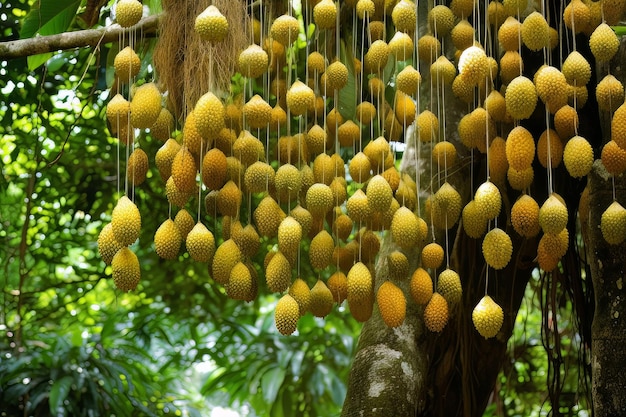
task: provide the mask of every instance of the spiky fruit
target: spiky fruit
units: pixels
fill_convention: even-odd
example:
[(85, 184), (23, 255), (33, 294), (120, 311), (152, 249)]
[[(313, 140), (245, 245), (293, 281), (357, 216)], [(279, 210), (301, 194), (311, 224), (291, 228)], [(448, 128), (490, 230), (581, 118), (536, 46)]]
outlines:
[(415, 30), (417, 16), (416, 15), (416, 11), (414, 3), (408, 0), (401, 0), (394, 6), (391, 15), (393, 23), (397, 31), (406, 32), (411, 32)]
[(463, 18), (463, 19), (459, 21), (451, 31), (451, 36), (453, 44), (458, 50), (462, 51), (472, 46), (473, 44), (475, 31), (472, 25), (469, 23), (467, 19)]
[(299, 31), (299, 25), (298, 21), (295, 17), (285, 14), (275, 19), (270, 28), (270, 32), (273, 39), (286, 46), (290, 45), (297, 40)]
[(452, 0), (450, 3), (450, 8), (456, 17), (462, 19), (466, 18), (472, 15), (475, 6), (475, 2), (472, 0)]
[(408, 95), (412, 96), (416, 95), (421, 81), (421, 76), (418, 70), (416, 70), (412, 65), (408, 65), (401, 71), (400, 71), (396, 77), (396, 83), (398, 90)]
[(139, 237), (141, 226), (141, 217), (137, 207), (127, 196), (123, 196), (118, 201), (115, 208), (113, 210), (111, 219), (112, 231), (116, 241), (123, 246), (128, 246), (135, 242)]
[(161, 110), (161, 93), (153, 82), (142, 85), (136, 89), (134, 94), (130, 103), (130, 117), (131, 125), (135, 128), (150, 128), (158, 118)]
[(215, 253), (215, 239), (211, 231), (210, 231), (201, 223), (197, 223), (187, 235), (185, 242), (187, 250), (192, 259), (198, 262), (211, 263)]
[(479, 301), (472, 313), (472, 320), (477, 331), (485, 338), (491, 338), (496, 336), (502, 327), (504, 317), (502, 308), (496, 303), (493, 300), (490, 296), (486, 295)]
[(534, 85), (532, 81), (524, 76), (520, 75), (512, 80), (510, 84), (507, 86), (505, 96), (507, 112), (515, 119), (526, 119), (531, 116), (536, 106), (537, 100), (537, 93)]
[(225, 183), (227, 175), (227, 159), (225, 154), (221, 150), (214, 148), (205, 154), (202, 164), (203, 169), (202, 178), (204, 185), (210, 190), (219, 190)]
[(532, 51), (537, 51), (543, 48), (549, 47), (550, 43), (550, 37), (549, 26), (544, 16), (540, 12), (533, 12), (525, 18), (522, 24), (521, 29), (522, 40), (525, 46)]
[(524, 190), (530, 186), (534, 178), (534, 171), (531, 165), (525, 169), (521, 170), (517, 170), (511, 167), (510, 166), (507, 172), (507, 179), (511, 187), (516, 190)]
[(309, 259), (312, 267), (316, 269), (324, 269), (331, 264), (334, 247), (334, 242), (331, 235), (325, 230), (321, 230), (311, 241), (309, 252)]
[(299, 222), (289, 215), (280, 224), (278, 230), (278, 245), (280, 252), (289, 257), (297, 253), (302, 235), (302, 227)]
[(352, 266), (347, 275), (347, 298), (350, 303), (361, 303), (368, 300), (373, 294), (373, 282), (370, 270), (361, 262), (357, 262)]
[(433, 332), (441, 332), (448, 322), (449, 316), (448, 304), (444, 297), (440, 293), (435, 292), (424, 309), (424, 323), (429, 330)]
[(568, 141), (563, 152), (563, 160), (566, 168), (571, 177), (577, 178), (584, 177), (590, 172), (593, 165), (594, 159), (593, 149), (587, 140), (580, 136), (575, 136)]
[(393, 198), (393, 192), (390, 186), (384, 178), (380, 175), (377, 175), (370, 179), (367, 185), (366, 194), (369, 206), (372, 212), (376, 211), (381, 212), (386, 211), (389, 207)]
[(236, 217), (241, 205), (242, 197), (242, 193), (238, 186), (231, 180), (226, 183), (221, 189), (217, 197), (217, 206), (218, 210), (222, 215)]
[(460, 194), (448, 183), (446, 181), (433, 196), (431, 209), (432, 211), (432, 218), (434, 226), (441, 229), (450, 229), (458, 220), (462, 210), (462, 202)]
[(360, 246), (360, 256), (362, 261), (367, 263), (374, 260), (380, 249), (380, 239), (372, 230), (368, 229), (361, 229), (361, 231), (356, 235), (355, 239), (359, 242)]
[(227, 294), (231, 299), (246, 301), (251, 301), (254, 297), (254, 289), (256, 285), (256, 277), (252, 275), (251, 270), (247, 265), (240, 261), (236, 264), (235, 264), (230, 272), (228, 281), (226, 287)]
[(186, 240), (188, 233), (192, 230), (195, 225), (195, 221), (186, 209), (179, 210), (174, 219), (174, 222), (178, 229), (181, 237), (182, 241)]
[(408, 259), (405, 254), (401, 252), (396, 250), (387, 255), (387, 263), (389, 271), (389, 275), (391, 279), (396, 280), (403, 280), (407, 278), (409, 273), (409, 263)]
[(424, 246), (421, 253), (421, 263), (423, 268), (437, 269), (442, 265), (444, 258), (444, 250), (442, 246), (435, 242), (433, 242)]
[(321, 218), (332, 209), (334, 203), (332, 190), (328, 185), (320, 183), (315, 183), (307, 190), (306, 197), (306, 206), (313, 217)]
[(470, 237), (476, 239), (481, 237), (485, 233), (487, 225), (487, 221), (482, 214), (478, 209), (474, 200), (469, 201), (463, 209), (462, 214), (463, 228), (466, 234)]
[(257, 44), (252, 44), (243, 51), (240, 54), (238, 58), (238, 68), (240, 73), (246, 77), (251, 78), (257, 78), (264, 74), (267, 71), (269, 62), (269, 57), (266, 51)]
[(456, 69), (454, 65), (448, 60), (446, 56), (440, 55), (435, 62), (430, 65), (430, 71), (434, 80), (436, 80), (437, 84), (451, 85), (452, 82), (456, 76)]
[(417, 215), (407, 207), (402, 207), (397, 210), (393, 216), (390, 229), (393, 241), (404, 250), (408, 250), (414, 247), (425, 238), (420, 227)]
[(346, 275), (342, 271), (337, 271), (330, 276), (327, 283), (327, 286), (331, 293), (333, 297), (333, 299), (337, 304), (341, 304), (347, 297), (347, 289), (348, 283)]
[(550, 66), (544, 66), (535, 74), (535, 84), (537, 93), (539, 97), (547, 106), (550, 111), (554, 113), (566, 104), (568, 99), (567, 90), (568, 85), (565, 77), (561, 71), (554, 67)]
[(455, 304), (460, 302), (462, 297), (462, 288), (459, 274), (451, 269), (447, 268), (439, 274), (437, 285), (437, 290), (446, 300), (450, 304)]
[(288, 107), (292, 114), (292, 115), (299, 116), (305, 114), (309, 108), (313, 107), (315, 102), (315, 94), (311, 88), (299, 80), (297, 80), (292, 85), (287, 92), (286, 97)]
[(389, 45), (390, 52), (396, 60), (400, 61), (404, 61), (409, 59), (412, 57), (414, 46), (412, 38), (405, 32), (397, 31), (389, 42), (388, 47)]
[(300, 171), (293, 165), (289, 164), (285, 164), (278, 169), (275, 175), (275, 186), (279, 201), (291, 201), (298, 197), (302, 184), (302, 179)]
[(472, 86), (475, 86), (484, 81), (488, 70), (488, 63), (487, 56), (484, 50), (477, 46), (471, 46), (462, 51), (458, 63), (458, 67), (461, 77)]
[(619, 147), (615, 141), (611, 140), (604, 145), (602, 150), (601, 157), (602, 162), (606, 170), (612, 175), (617, 176), (623, 173), (626, 169), (626, 150)]
[(260, 95), (256, 94), (243, 106), (243, 114), (249, 126), (254, 129), (266, 128), (270, 121), (272, 108)]
[(591, 75), (591, 68), (589, 62), (584, 57), (584, 56), (577, 51), (572, 51), (565, 60), (562, 65), (562, 69), (561, 69), (567, 80), (568, 84), (575, 86), (584, 86), (589, 82)]
[(369, 158), (361, 151), (356, 154), (350, 161), (349, 166), (348, 166), (350, 175), (354, 181), (361, 183), (365, 182), (370, 178), (371, 174), (371, 163)]
[(474, 198), (477, 208), (484, 218), (488, 220), (493, 219), (499, 215), (501, 207), (501, 195), (497, 186), (491, 182), (487, 181), (479, 186), (475, 193)]
[(497, 1), (490, 1), (488, 5), (487, 12), (487, 18), (490, 26), (492, 26), (497, 30), (503, 23), (507, 17), (507, 13), (502, 3)]
[(266, 196), (258, 205), (254, 212), (254, 217), (257, 228), (261, 236), (272, 237), (276, 236), (280, 224), (286, 216), (280, 207), (272, 197)]
[(358, 0), (356, 4), (356, 12), (357, 16), (361, 19), (365, 19), (366, 15), (369, 19), (375, 12), (375, 3), (371, 0)]
[(326, 29), (334, 29), (336, 24), (337, 8), (336, 4), (331, 0), (322, 0), (314, 6), (313, 11), (313, 17), (315, 25), (321, 30)]
[(507, 15), (512, 16), (519, 16), (526, 9), (528, 4), (528, 0), (503, 0), (502, 4), (505, 11)]
[(268, 264), (265, 273), (266, 282), (269, 290), (272, 292), (283, 292), (288, 288), (291, 282), (291, 265), (288, 259), (282, 252), (278, 251), (271, 259)]
[[(122, 130), (128, 130), (130, 108), (130, 104), (122, 95), (118, 93), (111, 99), (107, 105), (106, 111), (107, 119), (112, 134), (114, 135), (122, 132)], [(121, 140), (125, 140), (128, 135), (118, 135)]]
[(504, 183), (509, 165), (506, 155), (506, 141), (500, 137), (495, 137), (489, 148), (489, 165), (490, 179), (495, 183), (501, 184)]
[(401, 325), (404, 321), (406, 314), (406, 300), (403, 291), (390, 281), (385, 281), (379, 288), (376, 295), (377, 302), (381, 316), (386, 325), (393, 328)]
[(139, 186), (145, 181), (147, 173), (149, 168), (148, 163), (148, 157), (146, 153), (142, 149), (138, 148), (133, 151), (129, 157), (128, 162), (126, 173), (127, 178), (131, 184), (135, 186)]
[(511, 83), (514, 79), (522, 74), (523, 67), (523, 63), (521, 55), (516, 51), (508, 51), (500, 58), (500, 77), (503, 84), (507, 84)]
[[(240, 250), (235, 241), (231, 239), (227, 239), (223, 243), (219, 245), (215, 251), (211, 265), (212, 265), (212, 276), (214, 280), (220, 284), (225, 285), (228, 283), (232, 269), (238, 262), (242, 261), (243, 257)], [(189, 241), (189, 234), (186, 240)]]
[(198, 131), (205, 140), (212, 140), (219, 135), (221, 131), (225, 126), (225, 109), (223, 103), (216, 95), (211, 92), (207, 92), (199, 98), (194, 108), (196, 127)]
[(482, 246), (483, 255), (488, 265), (497, 270), (502, 269), (509, 263), (512, 255), (512, 243), (511, 239), (506, 232), (499, 228), (494, 228), (485, 235)]
[(260, 238), (254, 226), (250, 224), (248, 224), (240, 230), (237, 234), (233, 234), (232, 237), (235, 241), (240, 249), (244, 257), (249, 258), (253, 257), (257, 252), (260, 246)]
[(552, 193), (540, 208), (539, 215), (539, 223), (544, 233), (558, 234), (567, 226), (568, 214), (566, 207), (555, 193)]
[(191, 195), (191, 192), (183, 192), (179, 190), (172, 176), (166, 182), (166, 195), (169, 203), (176, 206), (181, 207), (185, 206)]
[(154, 237), (155, 251), (162, 259), (173, 259), (177, 257), (182, 240), (179, 229), (172, 219), (166, 219), (159, 227), (156, 232)]
[(132, 291), (137, 287), (141, 274), (139, 261), (135, 253), (131, 251), (128, 247), (123, 247), (114, 255), (111, 262), (112, 272), (112, 277), (117, 288), (124, 292)]
[(428, 22), (430, 28), (436, 36), (440, 38), (444, 37), (451, 31), (454, 26), (454, 22), (455, 20), (454, 15), (448, 7), (444, 5), (438, 5), (429, 10), (428, 16)]
[(300, 316), (302, 316), (308, 311), (311, 297), (311, 291), (305, 281), (301, 278), (297, 278), (291, 285), (288, 293), (295, 299), (298, 304), (299, 308)]
[(227, 19), (214, 5), (210, 5), (201, 13), (196, 18), (194, 27), (196, 32), (203, 40), (211, 42), (221, 42), (226, 36), (228, 34), (229, 26)]
[[(557, 132), (551, 129), (546, 129), (541, 135), (537, 143), (537, 156), (540, 163), (543, 167), (548, 168), (548, 160), (549, 158), (551, 168), (556, 168), (561, 163), (563, 156), (563, 144)], [(549, 156), (548, 153), (548, 147), (549, 149)]]
[(369, 73), (380, 73), (385, 67), (387, 63), (389, 57), (390, 51), (389, 45), (385, 41), (381, 40), (375, 40), (370, 46), (364, 57), (364, 62), (365, 70)]
[(132, 26), (136, 24), (141, 20), (143, 12), (143, 6), (141, 2), (137, 0), (118, 0), (118, 1), (115, 7), (115, 14), (117, 23), (122, 27), (126, 28)]
[(618, 107), (624, 103), (624, 87), (620, 80), (611, 74), (607, 74), (596, 86), (596, 97), (599, 109), (607, 112), (616, 111)]
[(124, 246), (119, 243), (115, 238), (112, 227), (111, 223), (107, 223), (102, 229), (99, 234), (97, 242), (98, 247), (98, 251), (105, 264), (110, 265), (115, 254)]
[(267, 162), (257, 161), (247, 168), (244, 175), (244, 184), (247, 191), (253, 193), (260, 193), (274, 188), (275, 171)]
[[(540, 239), (539, 244), (544, 252), (551, 254), (554, 258), (558, 260), (566, 254), (569, 244), (569, 231), (565, 228), (557, 235), (548, 233), (544, 233)], [(538, 254), (539, 252), (539, 247), (538, 248)]]
[(174, 120), (172, 115), (170, 111), (166, 108), (162, 108), (157, 119), (154, 123), (150, 128), (150, 132), (152, 137), (162, 142), (166, 141), (171, 137), (171, 133), (174, 129)]
[(333, 295), (331, 291), (324, 282), (319, 279), (313, 287), (310, 292), (309, 310), (315, 317), (324, 317), (331, 312), (333, 303)]
[(287, 336), (292, 334), (297, 329), (297, 322), (300, 316), (300, 310), (297, 302), (290, 294), (286, 294), (280, 298), (275, 307), (275, 324), (278, 331), (283, 335)]
[(124, 84), (129, 84), (138, 73), (140, 69), (141, 65), (140, 59), (134, 50), (129, 45), (117, 53), (114, 60), (114, 64), (115, 72), (120, 82)]
[(609, 62), (617, 52), (619, 48), (619, 40), (614, 30), (604, 22), (597, 26), (591, 35), (589, 41), (589, 45), (592, 53), (598, 62)]
[(580, 0), (572, 0), (565, 8), (563, 14), (563, 21), (566, 27), (571, 30), (576, 34), (586, 31), (590, 24), (591, 14), (590, 8)]
[(521, 126), (517, 126), (508, 134), (506, 142), (506, 155), (509, 166), (515, 169), (520, 170), (524, 169), (531, 165), (535, 154), (535, 143), (531, 133), (525, 128)]
[(309, 54), (306, 61), (309, 72), (313, 74), (317, 72), (318, 75), (321, 74), (325, 71), (325, 60), (323, 55), (317, 51), (314, 51)]
[(429, 274), (425, 269), (421, 268), (417, 268), (413, 273), (411, 279), (410, 286), (410, 290), (411, 296), (416, 303), (421, 305), (425, 305), (429, 302), (433, 295), (433, 283), (431, 278)]
[(603, 238), (610, 244), (615, 245), (619, 244), (626, 239), (626, 210), (619, 202), (615, 201), (603, 212), (601, 219), (601, 224), (600, 226)]
[(506, 106), (506, 102), (503, 95), (497, 90), (492, 90), (489, 94), (485, 99), (484, 103), (484, 107), (487, 112), (492, 119), (497, 122), (502, 122), (507, 120)]
[(575, 136), (578, 128), (579, 122), (578, 114), (575, 108), (569, 105), (565, 105), (556, 112), (554, 116), (554, 123), (555, 129), (559, 135), (563, 140), (567, 140)]
[(526, 194), (524, 194), (517, 200), (511, 209), (511, 222), (514, 229), (518, 234), (524, 237), (529, 238), (536, 236), (541, 229), (539, 223), (539, 207), (537, 203), (533, 198)]
[(521, 39), (521, 30), (522, 24), (517, 20), (515, 16), (508, 16), (501, 25), (498, 31), (498, 40), (500, 44), (505, 51), (518, 51)]
[(626, 102), (618, 107), (615, 111), (611, 123), (611, 139), (621, 148), (626, 150)]
[(190, 193), (195, 190), (196, 184), (196, 167), (195, 160), (193, 156), (186, 146), (182, 146), (173, 159), (171, 171), (171, 176), (178, 190), (183, 193)]
[(439, 133), (439, 122), (437, 116), (429, 110), (424, 110), (417, 116), (416, 121), (419, 137), (421, 142), (425, 143), (433, 141), (438, 139)]

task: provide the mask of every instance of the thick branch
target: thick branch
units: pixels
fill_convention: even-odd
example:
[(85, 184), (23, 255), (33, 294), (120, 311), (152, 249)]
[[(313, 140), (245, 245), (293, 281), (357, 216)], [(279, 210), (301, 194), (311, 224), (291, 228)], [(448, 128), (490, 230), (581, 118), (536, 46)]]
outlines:
[(127, 30), (135, 30), (140, 31), (145, 36), (155, 36), (158, 25), (159, 15), (152, 15), (143, 19), (136, 25), (131, 28), (123, 28), (117, 24), (112, 25), (104, 28), (83, 30), (63, 33), (54, 35), (36, 37), (5, 42), (0, 42), (0, 60), (5, 60), (51, 52), (89, 46), (93, 47), (99, 44), (112, 42), (117, 40), (122, 33)]

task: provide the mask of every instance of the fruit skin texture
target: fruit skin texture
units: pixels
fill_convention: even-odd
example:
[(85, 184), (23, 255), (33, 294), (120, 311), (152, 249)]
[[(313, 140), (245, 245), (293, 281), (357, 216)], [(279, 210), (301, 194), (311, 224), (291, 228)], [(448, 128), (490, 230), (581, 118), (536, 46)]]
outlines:
[(111, 262), (112, 270), (112, 277), (117, 288), (124, 292), (127, 292), (133, 290), (137, 287), (141, 274), (139, 262), (136, 254), (127, 247), (124, 247), (116, 253)]
[(124, 196), (119, 199), (117, 204), (112, 213), (111, 224), (114, 237), (116, 241), (123, 246), (128, 246), (135, 242), (139, 238), (139, 234), (141, 227), (141, 217), (137, 206), (126, 196)]
[(447, 323), (449, 318), (448, 304), (444, 297), (440, 293), (435, 292), (426, 306), (424, 310), (424, 323), (429, 330), (433, 332), (441, 332)]
[(197, 223), (188, 234), (186, 240), (186, 247), (189, 254), (195, 261), (200, 262), (211, 263), (215, 253), (215, 240), (213, 234), (201, 223)]
[(215, 281), (223, 285), (227, 284), (230, 278), (231, 271), (236, 264), (242, 260), (242, 255), (236, 243), (231, 238), (222, 242), (215, 252), (212, 263), (212, 276)]
[(331, 312), (333, 304), (333, 296), (330, 290), (322, 280), (318, 280), (311, 290), (309, 302), (309, 310), (315, 317), (324, 317)]
[(356, 262), (347, 274), (348, 285), (347, 290), (347, 298), (350, 303), (360, 303), (366, 301), (369, 297), (373, 295), (373, 280), (369, 268), (361, 262)]
[(275, 309), (275, 323), (276, 327), (280, 333), (286, 336), (291, 334), (297, 329), (297, 322), (300, 316), (298, 303), (291, 295), (285, 294), (277, 303)]
[(306, 312), (308, 310), (311, 296), (311, 291), (305, 281), (301, 278), (297, 278), (291, 285), (289, 289), (289, 294), (298, 302), (300, 312), (300, 316), (303, 316)]
[(472, 312), (472, 320), (476, 329), (481, 335), (487, 339), (490, 338), (495, 337), (500, 330), (503, 323), (504, 316), (502, 308), (496, 303), (493, 300), (490, 296), (486, 295), (481, 299)]
[(500, 191), (496, 185), (489, 181), (487, 181), (479, 186), (475, 193), (474, 198), (477, 210), (481, 213), (484, 218), (488, 220), (492, 219), (498, 216), (500, 212), (502, 203)]
[(196, 127), (201, 136), (206, 140), (211, 140), (215, 138), (225, 126), (225, 109), (221, 100), (211, 92), (208, 92), (201, 96), (196, 103), (193, 111), (195, 116)]
[(207, 41), (216, 42), (222, 41), (226, 36), (228, 34), (229, 26), (227, 19), (214, 5), (211, 5), (196, 17), (194, 28), (200, 37), (200, 38)]
[(511, 222), (514, 229), (519, 235), (528, 238), (536, 236), (541, 229), (539, 223), (539, 205), (533, 198), (528, 195), (524, 194), (516, 201), (511, 209)]
[(327, 285), (328, 289), (330, 290), (334, 300), (337, 304), (341, 304), (347, 297), (347, 277), (342, 271), (337, 271), (330, 276), (328, 280)]
[(334, 246), (334, 242), (331, 235), (325, 230), (321, 230), (311, 241), (309, 252), (309, 258), (312, 267), (316, 269), (324, 269), (331, 263)]
[(140, 59), (134, 50), (129, 45), (117, 53), (114, 60), (115, 73), (121, 83), (129, 83), (139, 72), (141, 65)]
[(603, 213), (601, 217), (601, 231), (604, 238), (609, 244), (616, 245), (622, 243), (626, 238), (626, 209), (621, 204), (616, 201), (614, 201)]
[(419, 226), (419, 220), (416, 214), (406, 207), (400, 207), (393, 216), (390, 227), (392, 238), (396, 244), (405, 250), (411, 249), (412, 248), (425, 238)]
[(448, 268), (439, 274), (437, 286), (437, 290), (446, 300), (450, 304), (459, 303), (461, 299), (462, 295), (462, 288), (459, 274), (455, 271)]
[(163, 259), (173, 259), (177, 257), (180, 247), (182, 241), (181, 234), (178, 227), (172, 219), (167, 219), (160, 225), (155, 234), (154, 240), (156, 253)]
[(567, 226), (568, 214), (566, 206), (558, 199), (554, 193), (542, 204), (539, 213), (539, 223), (543, 232), (545, 233), (558, 234)]
[(566, 168), (570, 176), (577, 178), (585, 176), (590, 172), (593, 165), (594, 159), (593, 149), (587, 140), (580, 136), (575, 136), (566, 143), (563, 153), (563, 160)]
[(110, 265), (115, 254), (124, 246), (117, 242), (114, 236), (111, 223), (106, 224), (99, 234), (97, 242), (98, 248), (99, 253), (105, 264)]
[(412, 275), (410, 285), (410, 290), (411, 296), (416, 303), (422, 305), (426, 305), (430, 300), (433, 294), (433, 283), (431, 278), (429, 274), (425, 269), (421, 268), (417, 268)]
[(116, 5), (115, 10), (116, 16), (116, 20), (119, 25), (123, 27), (130, 27), (138, 23), (142, 16), (143, 12), (143, 7), (141, 3), (137, 0), (119, 0)]
[(145, 129), (149, 128), (155, 123), (161, 111), (161, 94), (156, 85), (153, 82), (144, 84), (137, 88), (130, 103), (130, 117), (131, 125), (135, 128)]
[(612, 28), (604, 22), (598, 26), (590, 36), (589, 43), (591, 51), (597, 61), (605, 62), (610, 61), (617, 52), (619, 48), (619, 40)]
[(148, 157), (146, 153), (141, 148), (136, 148), (129, 157), (128, 161), (127, 172), (126, 172), (129, 182), (135, 186), (139, 186), (145, 181), (147, 173), (149, 168)]
[(380, 175), (376, 175), (369, 180), (366, 191), (369, 206), (371, 210), (381, 212), (385, 211), (390, 207), (393, 196), (393, 192), (387, 181)]
[(444, 257), (444, 251), (442, 246), (437, 243), (433, 242), (423, 247), (421, 255), (422, 265), (423, 268), (437, 269), (442, 264)]
[(515, 119), (526, 119), (530, 117), (534, 111), (537, 101), (537, 93), (534, 85), (532, 81), (524, 76), (520, 75), (512, 80), (507, 87), (505, 95), (506, 107), (510, 115)]
[(504, 268), (510, 261), (512, 254), (512, 243), (511, 239), (506, 232), (499, 228), (495, 228), (487, 233), (483, 241), (482, 248), (483, 254), (488, 265), (498, 270)]
[(240, 53), (238, 60), (238, 64), (239, 72), (246, 77), (253, 78), (259, 77), (267, 71), (269, 60), (268, 54), (259, 45), (253, 44)]
[(249, 268), (240, 260), (232, 269), (229, 276), (229, 280), (226, 286), (228, 296), (233, 299), (245, 301), (250, 301), (253, 291), (254, 284), (252, 280), (256, 278), (252, 276)]
[(376, 297), (382, 319), (388, 327), (398, 327), (403, 323), (406, 315), (406, 300), (403, 291), (390, 281), (385, 281), (378, 289)]
[(283, 292), (288, 288), (291, 282), (291, 266), (287, 258), (279, 251), (272, 257), (267, 266), (265, 274), (266, 282), (269, 290), (273, 292)]

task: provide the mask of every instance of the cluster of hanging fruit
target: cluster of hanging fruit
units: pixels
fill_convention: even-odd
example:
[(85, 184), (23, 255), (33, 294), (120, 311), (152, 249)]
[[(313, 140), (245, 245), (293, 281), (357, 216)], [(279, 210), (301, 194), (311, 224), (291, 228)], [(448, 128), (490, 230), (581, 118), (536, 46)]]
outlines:
[[(249, 301), (258, 295), (257, 267), (251, 260), (264, 247), (269, 247), (262, 270), (269, 291), (283, 294), (276, 304), (275, 321), (281, 334), (295, 332), (299, 318), (308, 312), (322, 318), (346, 300), (354, 319), (368, 321), (376, 303), (385, 323), (394, 328), (405, 321), (407, 298), (423, 306), (424, 322), (431, 331), (440, 332), (448, 322), (450, 307), (462, 299), (460, 274), (450, 268), (448, 247), (434, 239), (460, 222), (466, 235), (482, 240), (482, 252), (488, 267), (498, 271), (510, 264), (513, 248), (511, 237), (497, 224), (503, 207), (501, 193), (509, 187), (522, 193), (508, 214), (515, 232), (530, 239), (542, 232), (537, 255), (538, 266), (548, 272), (557, 267), (568, 246), (568, 212), (563, 200), (552, 188), (551, 173), (562, 161), (572, 178), (585, 177), (595, 161), (592, 146), (578, 133), (578, 111), (584, 106), (590, 90), (595, 92), (600, 109), (612, 116), (612, 140), (603, 147), (601, 160), (610, 174), (619, 176), (626, 168), (626, 108), (622, 83), (611, 75), (590, 87), (591, 66), (576, 49), (561, 63), (546, 62), (530, 79), (523, 75), (522, 47), (534, 51), (555, 49), (563, 38), (546, 20), (545, 12), (524, 0), (491, 1), (485, 11), (472, 0), (453, 0), (449, 7), (439, 3), (428, 10), (427, 24), (417, 21), (421, 7), (410, 0), (391, 1), (369, 0), (347, 1), (340, 6), (352, 12), (354, 32), (351, 46), (340, 38), (339, 3), (325, 0), (306, 5), (304, 24), (290, 10), (274, 18), (267, 18), (261, 2), (260, 19), (252, 19), (250, 44), (238, 54), (238, 71), (245, 79), (243, 94), (225, 96), (211, 86), (185, 113), (180, 132), (175, 131), (175, 119), (163, 104), (162, 94), (153, 82), (129, 88), (128, 99), (117, 93), (108, 104), (107, 115), (112, 134), (127, 146), (127, 195), (145, 179), (149, 158), (134, 142), (134, 129), (150, 129), (150, 136), (164, 143), (154, 157), (171, 206), (179, 207), (175, 217), (166, 219), (153, 236), (156, 253), (164, 259), (178, 259), (183, 243), (192, 260), (208, 264), (210, 275), (234, 299)], [(140, 212), (128, 196), (121, 197), (98, 241), (103, 261), (111, 263), (115, 284), (124, 291), (134, 289), (139, 280), (139, 261), (128, 247), (137, 239), (140, 227)], [(565, 31), (588, 34), (591, 51), (598, 62), (608, 62), (616, 53), (620, 42), (608, 23), (624, 14), (624, 0), (571, 0), (561, 17)], [(449, 180), (457, 166), (457, 146), (486, 154), (489, 173), (467, 204)], [(214, 4), (195, 17), (192, 36), (217, 45), (235, 30)], [(479, 333), (487, 338), (497, 336), (504, 320), (502, 308), (487, 294), (474, 308), (472, 319)], [(608, 243), (618, 244), (626, 238), (626, 209), (615, 201), (602, 216), (602, 231)], [(432, 166), (429, 182), (397, 169), (395, 146), (399, 141), (416, 148), (415, 162)], [(132, 83), (141, 65), (136, 54), (129, 46), (119, 52), (114, 62), (119, 85)], [(540, 207), (530, 194), (535, 156), (547, 171), (549, 197)], [(537, 140), (520, 122), (533, 115), (539, 99), (546, 105), (546, 129)], [(116, 10), (118, 23), (129, 27), (137, 22), (125, 15), (127, 9), (140, 18), (141, 4), (135, 0), (119, 0)], [(454, 129), (446, 124), (446, 100), (466, 103), (469, 110)], [(307, 277), (299, 276), (303, 261), (318, 275), (311, 289)], [(393, 250), (383, 256), (378, 253), (386, 235)], [(186, 208), (197, 195), (197, 221)], [(350, 111), (340, 104), (346, 95), (356, 101)], [(481, 33), (487, 33), (498, 42), (480, 44)], [(202, 210), (214, 223), (205, 226)]]

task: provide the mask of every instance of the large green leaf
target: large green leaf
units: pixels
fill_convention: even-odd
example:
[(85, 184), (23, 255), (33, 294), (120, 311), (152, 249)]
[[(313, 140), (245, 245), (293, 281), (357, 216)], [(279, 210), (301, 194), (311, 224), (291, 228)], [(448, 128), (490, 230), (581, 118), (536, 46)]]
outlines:
[(263, 375), (262, 379), (262, 383), (263, 397), (267, 404), (273, 404), (275, 400), (278, 393), (279, 389), (282, 384), (284, 380), (286, 371), (283, 368), (277, 367), (272, 369), (271, 369)]
[(50, 391), (49, 399), (49, 403), (50, 411), (51, 415), (58, 415), (60, 410), (64, 409), (63, 404), (64, 400), (66, 399), (70, 391), (73, 378), (67, 375), (62, 378), (54, 382), (54, 383)]
[(42, 35), (49, 35), (61, 33), (67, 30), (74, 17), (81, 2), (80, 0), (41, 0), (38, 5), (33, 8), (24, 19), (20, 33), (20, 38), (23, 39), (32, 37), (36, 34)]

